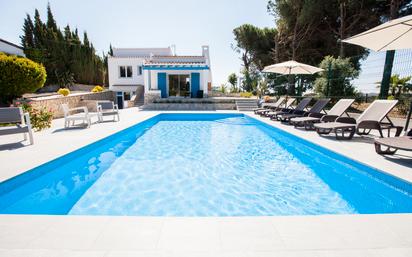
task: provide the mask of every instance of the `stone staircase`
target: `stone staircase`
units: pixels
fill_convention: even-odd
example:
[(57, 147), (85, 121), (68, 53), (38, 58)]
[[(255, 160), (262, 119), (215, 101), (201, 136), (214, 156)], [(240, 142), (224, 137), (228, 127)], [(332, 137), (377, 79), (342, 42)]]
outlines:
[(236, 107), (238, 111), (252, 111), (257, 108), (258, 108), (258, 103), (257, 99), (239, 99), (237, 100), (236, 101)]
[(134, 106), (139, 107), (143, 106), (144, 104), (144, 88), (143, 86), (139, 86), (136, 91), (136, 96), (134, 100)]

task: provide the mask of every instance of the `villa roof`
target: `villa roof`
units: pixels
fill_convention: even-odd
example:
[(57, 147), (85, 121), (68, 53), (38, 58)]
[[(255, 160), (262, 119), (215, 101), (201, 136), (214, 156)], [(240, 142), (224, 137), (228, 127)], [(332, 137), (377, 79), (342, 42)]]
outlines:
[(206, 66), (206, 63), (198, 62), (146, 62), (143, 64), (147, 66), (154, 65), (160, 65), (177, 66)]
[(204, 56), (152, 56), (152, 57), (146, 60), (144, 64), (151, 65), (157, 64), (162, 65), (176, 65), (180, 64), (189, 65), (193, 65), (206, 64), (206, 60)]
[(0, 42), (2, 42), (9, 45), (19, 49), (23, 50), (23, 47), (22, 47), (18, 45), (5, 40), (0, 38)]

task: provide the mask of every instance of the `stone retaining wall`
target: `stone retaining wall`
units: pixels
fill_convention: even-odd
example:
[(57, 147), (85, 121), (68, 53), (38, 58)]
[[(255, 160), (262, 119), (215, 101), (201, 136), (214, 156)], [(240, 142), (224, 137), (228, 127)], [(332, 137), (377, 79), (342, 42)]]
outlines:
[(51, 98), (33, 99), (28, 99), (31, 103), (33, 107), (45, 107), (53, 112), (53, 118), (59, 118), (64, 116), (63, 112), (61, 108), (61, 104), (65, 103), (69, 105), (69, 108), (73, 108), (83, 106), (87, 106), (90, 112), (96, 112), (96, 100), (106, 100), (115, 101), (115, 95), (113, 91), (105, 91), (98, 93), (85, 93), (73, 95), (65, 96), (67, 97), (61, 96)]

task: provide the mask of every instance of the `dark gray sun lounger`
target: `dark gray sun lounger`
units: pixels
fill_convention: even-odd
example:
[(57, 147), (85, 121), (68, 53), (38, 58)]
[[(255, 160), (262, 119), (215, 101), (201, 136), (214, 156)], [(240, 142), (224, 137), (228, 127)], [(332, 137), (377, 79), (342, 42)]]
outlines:
[[(394, 125), (387, 115), (396, 105), (398, 101), (396, 100), (375, 100), (357, 119), (346, 117), (337, 118), (335, 122), (321, 123), (314, 124), (315, 129), (320, 136), (334, 132), (337, 139), (351, 139), (354, 135), (356, 133), (360, 135), (368, 135), (372, 129), (378, 130), (381, 138), (383, 135), (382, 130), (388, 129), (388, 137), (392, 128), (396, 128), (396, 136), (399, 136), (402, 131), (402, 127)], [(385, 118), (388, 122), (382, 122)]]
[[(375, 149), (378, 154), (386, 154), (391, 155), (395, 154), (398, 150), (412, 151), (412, 130), (410, 130), (407, 135), (398, 137), (392, 137), (375, 139), (374, 146), (375, 144)], [(383, 151), (382, 147), (386, 147), (385, 151), (384, 149)]]
[(278, 120), (278, 116), (281, 115), (292, 113), (298, 113), (302, 112), (304, 113), (306, 108), (309, 104), (311, 102), (312, 98), (308, 97), (303, 99), (302, 99), (296, 107), (297, 108), (291, 109), (283, 109), (282, 111), (274, 113), (271, 116), (270, 114), (270, 119), (273, 120)]
[(286, 114), (278, 115), (278, 120), (282, 121), (283, 122), (289, 122), (291, 118), (309, 116), (310, 114), (315, 115), (324, 115), (321, 113), (330, 100), (331, 99), (327, 98), (325, 99), (320, 99), (316, 101), (316, 102), (311, 108), (308, 112), (302, 111), (295, 111), (291, 113)]
[(321, 122), (332, 122), (343, 115), (352, 104), (354, 101), (354, 99), (340, 99), (325, 115), (320, 113), (310, 113), (308, 116), (304, 117), (297, 117), (290, 119), (290, 123), (294, 125), (296, 127), (303, 127), (307, 130), (312, 130), (314, 129), (313, 124)]
[(0, 124), (14, 124), (11, 126), (4, 126), (0, 127), (0, 135), (23, 134), (26, 141), (28, 133), (30, 144), (33, 144), (33, 136), (32, 129), (30, 121), (29, 113), (23, 113), (22, 107), (9, 107), (7, 108), (0, 108)]

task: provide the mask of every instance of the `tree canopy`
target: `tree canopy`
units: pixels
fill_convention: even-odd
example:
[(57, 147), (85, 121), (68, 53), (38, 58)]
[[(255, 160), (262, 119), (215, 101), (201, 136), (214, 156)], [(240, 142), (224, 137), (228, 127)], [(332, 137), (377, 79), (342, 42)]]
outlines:
[[(267, 6), (267, 12), (274, 17), (274, 28), (259, 28), (249, 24), (241, 25), (233, 30), (236, 45), (235, 50), (240, 53), (243, 65), (244, 81), (249, 89), (253, 80), (250, 75), (262, 70), (264, 66), (289, 60), (294, 60), (316, 66), (327, 56), (347, 58), (356, 70), (360, 71), (360, 60), (367, 57), (368, 50), (358, 46), (343, 43), (342, 40), (376, 26), (389, 19), (395, 9), (400, 15), (406, 15), (412, 11), (410, 0), (390, 0), (386, 1), (378, 0), (269, 0)], [(304, 78), (308, 82), (311, 78)]]
[(44, 65), (48, 74), (46, 84), (58, 84), (62, 86), (67, 86), (75, 82), (86, 84), (103, 84), (105, 80), (107, 66), (105, 66), (103, 60), (100, 56), (96, 55), (94, 46), (89, 40), (86, 32), (83, 33), (83, 42), (80, 38), (77, 29), (72, 30), (68, 24), (63, 30), (58, 27), (51, 10), (50, 5), (47, 5), (47, 21), (43, 22), (37, 9), (34, 14), (34, 22), (28, 13), (23, 24), (23, 34), (21, 37), (21, 43), (24, 49), (25, 55), (29, 58)]

